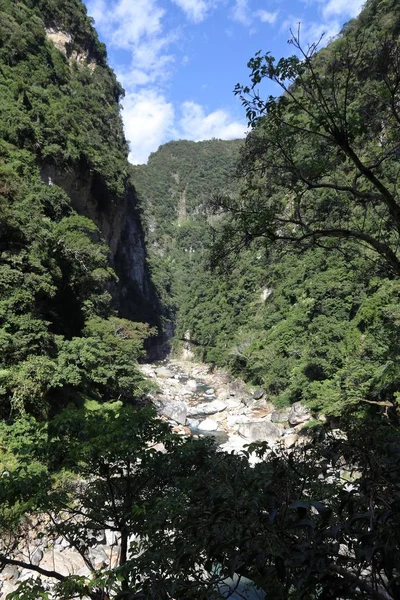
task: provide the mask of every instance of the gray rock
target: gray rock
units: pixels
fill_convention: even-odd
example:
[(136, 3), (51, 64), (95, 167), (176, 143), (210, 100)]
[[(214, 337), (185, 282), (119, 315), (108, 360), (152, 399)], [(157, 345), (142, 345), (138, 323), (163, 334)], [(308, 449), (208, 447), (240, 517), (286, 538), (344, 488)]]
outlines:
[(197, 388), (197, 381), (193, 379), (189, 379), (186, 384), (187, 387), (192, 390), (196, 390)]
[(108, 566), (109, 558), (107, 554), (103, 548), (99, 546), (90, 548), (89, 549), (88, 553), (89, 559), (92, 564), (96, 569)]
[(177, 400), (173, 400), (164, 405), (162, 409), (162, 413), (166, 416), (178, 423), (185, 425), (188, 412), (188, 407), (186, 403), (182, 401)]
[(20, 575), (19, 569), (15, 566), (11, 565), (7, 565), (2, 569), (1, 574), (2, 578), (6, 580), (18, 580)]
[(285, 411), (274, 411), (271, 416), (271, 422), (274, 423), (280, 423), (287, 422), (288, 420), (289, 414), (289, 410)]
[(30, 562), (35, 566), (39, 566), (39, 565), (43, 558), (44, 554), (43, 549), (39, 547), (37, 548), (36, 548), (31, 557)]
[(193, 429), (197, 429), (199, 425), (200, 421), (195, 419), (188, 419), (187, 424), (189, 428)]
[(161, 378), (166, 379), (173, 378), (173, 372), (169, 369), (165, 367), (161, 366), (156, 369), (156, 375)]
[(253, 399), (258, 400), (262, 398), (264, 396), (265, 392), (263, 389), (259, 388), (260, 389), (255, 390), (252, 395)]
[(277, 439), (281, 437), (281, 429), (276, 425), (268, 421), (254, 421), (246, 423), (240, 424), (238, 430), (239, 434), (246, 438), (249, 442), (266, 441), (272, 444), (276, 442)]
[(111, 547), (112, 546), (118, 545), (118, 540), (119, 540), (117, 532), (114, 531), (106, 528), (105, 532), (106, 544)]
[(250, 420), (248, 416), (246, 415), (229, 415), (227, 419), (227, 423), (228, 427), (232, 427), (239, 424), (248, 423)]
[(228, 386), (228, 389), (231, 396), (239, 395), (247, 392), (245, 385), (239, 380), (234, 380), (236, 381), (232, 381)]
[(200, 431), (216, 431), (218, 427), (218, 425), (214, 420), (210, 419), (206, 419), (200, 423), (198, 427), (199, 432)]
[(198, 405), (199, 411), (199, 413), (206, 414), (206, 415), (210, 414), (214, 414), (218, 412), (221, 412), (226, 409), (227, 405), (226, 403), (220, 400), (214, 400), (211, 402), (207, 403), (203, 403), (200, 405)]
[(64, 537), (60, 536), (55, 540), (55, 546), (59, 546), (65, 549), (66, 548), (69, 546), (69, 543)]
[(311, 411), (300, 402), (295, 402), (292, 406), (288, 417), (288, 421), (291, 426), (299, 425), (308, 421), (311, 417)]
[(211, 396), (209, 395), (214, 395), (215, 392), (214, 388), (210, 388), (208, 389), (203, 393), (206, 395)]
[(244, 403), (238, 398), (230, 397), (226, 398), (222, 397), (217, 398), (226, 402), (227, 407), (228, 411), (232, 411), (238, 409), (244, 409), (245, 407)]

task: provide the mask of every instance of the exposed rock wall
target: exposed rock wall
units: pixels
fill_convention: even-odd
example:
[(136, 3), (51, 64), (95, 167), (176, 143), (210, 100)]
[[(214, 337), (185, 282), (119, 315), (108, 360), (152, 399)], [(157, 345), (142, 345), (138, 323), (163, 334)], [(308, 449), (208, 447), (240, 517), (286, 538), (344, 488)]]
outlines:
[[(115, 305), (121, 316), (134, 320), (147, 322), (151, 325), (159, 327), (159, 309), (157, 297), (146, 262), (146, 251), (140, 211), (135, 190), (129, 179), (129, 165), (121, 167), (124, 172), (125, 186), (125, 193), (115, 198), (100, 175), (91, 167), (87, 160), (78, 160), (72, 163), (66, 168), (57, 166), (57, 162), (52, 160), (42, 165), (41, 174), (43, 181), (48, 185), (58, 185), (68, 194), (73, 208), (80, 214), (89, 218), (96, 224), (110, 249), (110, 261), (118, 277), (118, 282), (110, 288)], [(53, 24), (46, 27), (46, 36), (67, 59), (72, 67), (75, 62), (80, 68), (87, 67), (93, 73), (98, 68), (105, 68), (90, 51), (90, 40), (79, 39), (79, 44), (72, 33)], [(122, 141), (121, 148), (125, 145), (121, 119), (110, 125), (109, 136), (115, 136)], [(99, 135), (105, 137), (104, 130)]]
[(143, 230), (134, 187), (127, 185), (127, 190), (123, 200), (115, 203), (109, 201), (106, 191), (90, 172), (83, 169), (73, 168), (67, 171), (60, 171), (56, 167), (47, 165), (43, 167), (41, 172), (42, 178), (48, 185), (59, 185), (70, 197), (73, 208), (80, 214), (89, 218), (97, 225), (110, 249), (111, 255), (111, 262), (118, 276), (118, 281), (111, 291), (114, 297), (116, 306), (122, 316), (136, 320), (148, 321), (153, 325), (157, 325), (158, 312), (157, 299), (146, 263), (146, 251)]

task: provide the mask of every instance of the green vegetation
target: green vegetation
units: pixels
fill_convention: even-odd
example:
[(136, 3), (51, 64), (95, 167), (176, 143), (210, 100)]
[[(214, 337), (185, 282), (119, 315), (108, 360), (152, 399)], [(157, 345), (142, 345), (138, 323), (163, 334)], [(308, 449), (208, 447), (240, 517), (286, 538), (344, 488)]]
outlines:
[[(203, 360), (225, 366), (255, 385), (264, 387), (273, 403), (286, 406), (301, 399), (317, 412), (338, 416), (348, 409), (355, 410), (365, 402), (393, 406), (400, 387), (398, 332), (400, 210), (398, 196), (398, 86), (400, 79), (398, 34), (400, 15), (396, 2), (369, 2), (359, 19), (347, 24), (339, 38), (320, 52), (315, 46), (304, 52), (298, 38), (290, 40), (297, 55), (279, 61), (260, 53), (250, 61), (251, 86), (236, 86), (253, 129), (242, 149), (235, 176), (228, 189), (225, 178), (235, 167), (221, 149), (226, 142), (177, 142), (163, 146), (146, 165), (134, 172), (150, 226), (153, 262), (162, 268), (156, 280), (164, 296), (175, 299), (169, 310), (175, 317), (174, 348), (179, 351), (183, 339), (191, 339), (191, 349)], [(265, 77), (282, 87), (281, 97), (263, 99), (256, 91)], [(174, 179), (179, 182), (180, 172), (176, 160), (187, 173), (186, 159), (191, 145), (196, 152), (189, 180), (175, 192)], [(187, 222), (182, 223), (180, 212), (185, 188), (196, 190), (198, 203), (191, 199)], [(200, 176), (205, 170), (216, 182), (212, 190)], [(208, 271), (208, 253), (218, 272)], [(214, 170), (212, 164), (225, 164), (225, 172)], [(206, 155), (206, 150), (214, 153), (214, 161)], [(243, 145), (235, 141), (236, 151)]]
[[(394, 0), (369, 0), (359, 19), (348, 24), (337, 41), (324, 50), (276, 62), (262, 53), (250, 61), (252, 85), (268, 77), (281, 84), (285, 93), (280, 99), (252, 96), (253, 87), (238, 87), (254, 129), (245, 142), (172, 142), (152, 155), (148, 165), (129, 169), (118, 104), (122, 91), (106, 62), (106, 55), (80, 0), (0, 1), (0, 481), (0, 567), (27, 568), (32, 574), (9, 599), (89, 598), (93, 600), (190, 599), (218, 600), (228, 584), (246, 578), (269, 598), (281, 600), (398, 600), (400, 541), (398, 401), (400, 397), (398, 240), (400, 225), (397, 189), (400, 8)], [(136, 365), (151, 327), (122, 318), (113, 309), (111, 293), (117, 284), (109, 249), (93, 221), (79, 213), (79, 196), (87, 185), (96, 210), (108, 217), (132, 192), (131, 174), (139, 192), (146, 221), (150, 268), (162, 301), (166, 330), (173, 324), (177, 351), (185, 339), (201, 359), (224, 366), (267, 390), (267, 398), (282, 406), (302, 399), (316, 412), (340, 417), (341, 432), (310, 424), (302, 434), (305, 443), (289, 455), (254, 444), (242, 456), (221, 453), (207, 440), (182, 440), (147, 406), (139, 405), (147, 387)], [(89, 567), (89, 575), (79, 576), (45, 568), (19, 550), (29, 527), (31, 536), (56, 541), (61, 535)], [(97, 535), (107, 529), (119, 538), (119, 561), (107, 566), (97, 566), (89, 553)], [(46, 37), (46, 29), (70, 35), (62, 52)], [(67, 179), (72, 174), (82, 187), (72, 191)], [(57, 582), (51, 593), (45, 588), (44, 577)], [(261, 460), (250, 468), (248, 457), (254, 452)], [(220, 270), (208, 271), (209, 257)]]
[[(129, 187), (127, 149), (122, 130), (118, 103), (122, 90), (106, 63), (106, 54), (80, 2), (5, 2), (0, 3), (0, 100), (2, 108), (0, 123), (0, 345), (0, 414), (3, 419), (28, 414), (44, 418), (70, 401), (81, 403), (87, 396), (107, 400), (128, 399), (141, 394), (140, 376), (134, 366), (149, 331), (145, 325), (136, 325), (117, 318), (112, 309), (110, 290), (116, 279), (109, 262), (109, 251), (92, 221), (76, 213), (66, 192), (42, 175), (49, 171), (67, 177), (69, 173), (91, 173), (93, 191), (102, 197), (102, 210), (107, 212), (107, 204), (120, 204)], [(46, 36), (46, 27), (58, 31), (67, 31), (72, 37), (65, 56)], [(86, 60), (68, 59), (75, 52)]]
[(236, 186), (234, 178), (239, 152), (242, 143), (239, 139), (228, 142), (217, 140), (197, 143), (186, 141), (170, 142), (151, 155), (148, 164), (133, 167), (133, 180), (140, 199), (147, 227), (147, 245), (152, 276), (162, 302), (165, 321), (170, 323), (175, 321), (177, 308), (184, 305), (186, 295), (193, 279), (193, 273), (199, 269), (206, 279), (203, 251), (211, 244), (212, 232), (207, 219), (207, 207), (213, 194), (217, 192), (225, 194), (234, 193)]

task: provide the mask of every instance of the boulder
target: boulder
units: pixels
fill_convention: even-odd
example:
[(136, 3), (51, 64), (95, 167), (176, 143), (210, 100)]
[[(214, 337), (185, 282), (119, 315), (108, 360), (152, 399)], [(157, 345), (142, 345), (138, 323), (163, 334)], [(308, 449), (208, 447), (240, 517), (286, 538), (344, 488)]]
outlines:
[(177, 400), (173, 400), (165, 404), (162, 409), (162, 413), (166, 416), (180, 424), (185, 425), (188, 412), (188, 407), (186, 403), (182, 401)]
[(249, 417), (246, 415), (229, 415), (227, 418), (227, 423), (228, 427), (233, 427), (240, 424), (247, 423), (250, 421)]
[(239, 424), (238, 432), (251, 443), (251, 442), (262, 441), (266, 441), (271, 444), (275, 443), (277, 439), (281, 437), (281, 429), (276, 425), (268, 421), (253, 421), (246, 423)]
[(251, 405), (250, 408), (251, 414), (252, 416), (258, 418), (256, 419), (268, 417), (269, 420), (271, 420), (271, 416), (272, 408), (270, 404), (268, 403), (264, 403), (264, 405), (260, 405), (258, 402), (256, 405)]
[(260, 388), (253, 392), (252, 397), (253, 399), (257, 400), (261, 399), (264, 395), (265, 393), (264, 389)]
[(161, 378), (166, 379), (173, 378), (174, 373), (169, 369), (163, 366), (156, 368), (156, 375)]
[(56, 552), (52, 550), (46, 552), (41, 563), (41, 568), (48, 570), (53, 570), (58, 572), (62, 575), (67, 575), (76, 574), (78, 571), (86, 566), (82, 556), (74, 550), (70, 548), (66, 548), (62, 553)]
[(8, 580), (9, 581), (14, 580), (18, 580), (20, 575), (19, 569), (15, 566), (11, 565), (5, 565), (1, 571), (1, 575), (4, 580)]
[(221, 412), (225, 410), (227, 406), (227, 404), (221, 400), (216, 399), (211, 402), (207, 403), (203, 403), (201, 406), (202, 410), (200, 411), (205, 414), (213, 414), (219, 412)]
[(290, 434), (285, 436), (283, 440), (285, 449), (289, 449), (292, 448), (297, 442), (299, 438), (298, 439), (298, 435), (294, 433), (295, 434)]
[(243, 394), (247, 394), (247, 389), (244, 383), (239, 380), (236, 380), (231, 382), (228, 386), (229, 392), (231, 396), (239, 395)]
[(196, 380), (192, 379), (189, 379), (186, 383), (186, 387), (187, 387), (191, 390), (196, 390), (198, 385)]
[(288, 409), (289, 410), (275, 411), (271, 414), (271, 422), (274, 423), (280, 423), (287, 422), (288, 420), (290, 410)]
[(110, 547), (113, 546), (118, 545), (119, 541), (118, 533), (114, 531), (106, 528), (105, 533), (106, 541), (106, 545)]
[(295, 402), (292, 406), (290, 412), (288, 416), (288, 421), (291, 426), (298, 425), (307, 422), (311, 417), (311, 411), (300, 402)]
[(89, 548), (88, 555), (90, 561), (93, 566), (98, 569), (109, 566), (109, 557), (106, 552), (104, 548), (99, 546)]
[(36, 548), (31, 557), (30, 562), (35, 566), (39, 566), (39, 565), (43, 558), (44, 554), (43, 549), (39, 547), (37, 548)]
[(199, 424), (198, 429), (200, 431), (208, 431), (206, 432), (216, 431), (218, 427), (218, 425), (215, 420), (209, 419), (205, 419)]

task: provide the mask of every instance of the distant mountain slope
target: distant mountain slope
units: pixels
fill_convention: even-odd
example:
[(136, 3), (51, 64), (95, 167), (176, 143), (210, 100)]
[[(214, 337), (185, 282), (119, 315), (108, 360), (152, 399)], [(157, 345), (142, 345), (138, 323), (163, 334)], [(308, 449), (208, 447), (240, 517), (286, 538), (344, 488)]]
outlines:
[(150, 156), (148, 164), (133, 167), (133, 180), (139, 196), (147, 225), (147, 242), (153, 279), (163, 300), (164, 306), (164, 315), (168, 323), (167, 328), (171, 334), (171, 324), (175, 321), (176, 307), (181, 304), (180, 295), (187, 286), (191, 271), (203, 258), (203, 250), (209, 246), (211, 234), (206, 215), (208, 205), (215, 194), (235, 193), (237, 186), (235, 174), (240, 149), (243, 144), (242, 140), (225, 141), (215, 139), (203, 142), (179, 141), (166, 143)]

